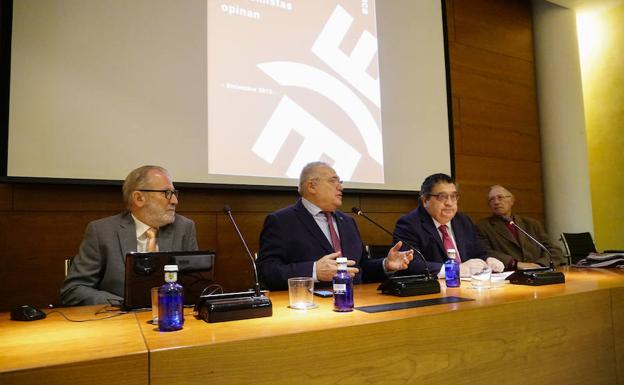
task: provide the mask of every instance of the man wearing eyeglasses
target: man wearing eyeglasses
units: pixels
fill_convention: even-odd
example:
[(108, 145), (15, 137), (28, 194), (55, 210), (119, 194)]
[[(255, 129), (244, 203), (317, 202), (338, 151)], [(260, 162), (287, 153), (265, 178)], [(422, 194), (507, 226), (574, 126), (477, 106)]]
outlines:
[(178, 203), (178, 191), (174, 188), (170, 174), (164, 168), (157, 166), (143, 166), (130, 172), (124, 182), (122, 190), (126, 211), (113, 216), (94, 221), (88, 224), (78, 254), (73, 258), (71, 266), (61, 291), (61, 301), (66, 305), (119, 304), (123, 297), (125, 270), (125, 254), (134, 251), (144, 252), (165, 251), (193, 251), (198, 249), (194, 222), (174, 212)]
[(389, 252), (385, 259), (365, 259), (365, 251), (354, 219), (339, 210), (342, 203), (342, 182), (333, 169), (328, 164), (321, 162), (314, 162), (305, 166), (301, 173), (299, 183), (299, 193), (301, 197), (295, 204), (267, 215), (260, 237), (260, 248), (257, 261), (258, 272), (261, 280), (270, 290), (286, 290), (288, 278), (297, 277), (312, 277), (323, 286), (331, 281), (337, 270), (336, 258), (342, 255), (348, 259), (348, 270), (355, 283), (360, 282), (363, 273), (367, 280), (376, 281), (382, 280), (386, 275), (406, 268), (413, 257), (413, 251), (400, 252), (401, 242), (397, 243)]
[(553, 245), (540, 223), (533, 219), (512, 213), (512, 209), (515, 202), (515, 197), (506, 187), (495, 185), (490, 188), (488, 196), (489, 205), (493, 215), (478, 222), (477, 227), (480, 238), (491, 250), (490, 254), (503, 262), (508, 270), (533, 268), (549, 266), (549, 256), (538, 245), (523, 234), (508, 222), (511, 220), (545, 246), (551, 253), (555, 265), (560, 264), (564, 256), (561, 249)]
[[(468, 217), (458, 212), (458, 205), (459, 193), (454, 180), (446, 174), (434, 174), (427, 177), (422, 184), (420, 194), (420, 203), (417, 208), (399, 219), (394, 230), (394, 242), (402, 240), (418, 248), (423, 254), (428, 262), (430, 271), (438, 273), (439, 278), (444, 276), (443, 264), (447, 259), (447, 249), (455, 249), (462, 276), (470, 276), (470, 268), (482, 268), (489, 267), (495, 272), (503, 271), (504, 267), (502, 263), (494, 258), (488, 257), (478, 238), (475, 226)], [(408, 271), (417, 273), (411, 265)]]

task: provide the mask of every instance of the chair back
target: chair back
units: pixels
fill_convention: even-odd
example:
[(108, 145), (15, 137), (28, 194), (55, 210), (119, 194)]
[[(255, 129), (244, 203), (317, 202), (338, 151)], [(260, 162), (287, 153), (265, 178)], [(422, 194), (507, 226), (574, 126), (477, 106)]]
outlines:
[[(382, 259), (387, 256), (389, 251), (392, 247), (392, 245), (366, 245), (365, 248), (368, 255), (368, 259)], [(363, 283), (368, 283), (374, 281), (369, 280), (363, 275)]]
[(592, 237), (591, 233), (587, 232), (581, 233), (562, 233), (560, 238), (564, 245), (570, 264), (576, 264), (580, 260), (586, 257), (590, 253), (597, 251)]
[(71, 257), (64, 260), (64, 267), (65, 277), (67, 277), (68, 273), (73, 261), (73, 257)]

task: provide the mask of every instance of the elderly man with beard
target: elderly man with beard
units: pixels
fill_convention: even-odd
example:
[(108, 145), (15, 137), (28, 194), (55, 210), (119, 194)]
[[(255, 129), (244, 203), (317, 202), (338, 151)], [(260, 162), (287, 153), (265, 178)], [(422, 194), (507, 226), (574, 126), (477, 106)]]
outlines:
[(148, 165), (132, 170), (123, 183), (123, 196), (126, 210), (116, 215), (94, 221), (88, 224), (78, 253), (74, 258), (72, 264), (61, 291), (61, 302), (66, 305), (83, 305), (113, 303), (121, 301), (123, 296), (125, 271), (124, 260), (127, 252), (168, 251), (192, 251), (198, 249), (194, 222), (174, 212), (178, 203), (178, 191), (174, 188), (170, 174), (162, 167)]

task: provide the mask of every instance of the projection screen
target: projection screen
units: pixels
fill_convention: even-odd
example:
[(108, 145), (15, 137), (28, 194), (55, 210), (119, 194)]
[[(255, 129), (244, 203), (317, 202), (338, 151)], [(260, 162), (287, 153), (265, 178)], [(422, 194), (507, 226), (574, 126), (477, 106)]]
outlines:
[(318, 0), (14, 0), (13, 8), (7, 170), (8, 177), (120, 180), (132, 169), (143, 164), (159, 164), (169, 169), (177, 182), (270, 186), (294, 186), (302, 165), (318, 159), (332, 164), (347, 187), (378, 190), (416, 191), (425, 176), (435, 172), (451, 172), (451, 158), (442, 8), (440, 0)]

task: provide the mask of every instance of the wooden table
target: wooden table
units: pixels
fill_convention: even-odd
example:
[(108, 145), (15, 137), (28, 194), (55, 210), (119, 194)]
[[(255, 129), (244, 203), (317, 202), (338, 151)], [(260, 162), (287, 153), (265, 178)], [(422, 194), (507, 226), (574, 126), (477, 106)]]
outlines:
[(407, 298), (377, 295), (376, 285), (362, 285), (355, 289), (356, 306), (408, 301), (451, 295), (474, 299), (473, 301), (372, 314), (362, 312), (338, 313), (332, 311), (332, 299), (315, 298), (318, 309), (299, 311), (287, 308), (287, 292), (272, 293), (274, 317), (214, 324), (208, 324), (188, 316), (184, 329), (174, 333), (159, 333), (146, 323), (149, 314), (138, 314), (150, 355), (150, 385), (175, 383), (196, 384), (215, 383), (244, 384), (306, 383), (335, 384), (391, 383), (398, 384), (465, 384), (469, 383), (532, 384), (609, 384), (624, 383), (624, 272), (609, 270), (566, 270), (567, 284), (536, 287), (507, 285), (499, 289), (479, 291), (468, 288), (469, 282), (458, 288), (443, 288), (441, 294)]
[[(287, 292), (272, 293), (274, 317), (213, 324), (194, 319), (188, 310), (184, 330), (164, 334), (148, 323), (150, 312), (128, 314), (105, 321), (78, 323), (67, 322), (57, 314), (50, 314), (46, 320), (28, 323), (8, 321), (8, 314), (0, 314), (0, 384), (42, 383), (96, 383), (107, 382), (137, 384), (265, 384), (284, 383), (361, 384), (365, 383), (422, 384), (624, 384), (624, 270), (565, 269), (567, 284), (537, 287), (506, 285), (502, 288), (484, 291), (470, 290), (468, 282), (459, 288), (442, 288), (441, 294), (404, 298), (378, 295), (375, 284), (357, 286), (355, 294), (356, 306), (402, 302), (453, 295), (475, 300), (464, 302), (370, 314), (359, 311), (348, 313), (333, 313), (331, 298), (315, 298), (319, 308), (305, 311), (287, 309)], [(92, 317), (95, 307), (61, 309), (75, 319)]]
[[(148, 384), (148, 351), (134, 313), (92, 322), (70, 322), (57, 313), (50, 313), (45, 319), (31, 322), (10, 321), (8, 313), (0, 313), (0, 384), (90, 384), (108, 383), (123, 384)], [(94, 315), (103, 306), (89, 306), (59, 309), (70, 319), (80, 320), (106, 317), (108, 314)]]

